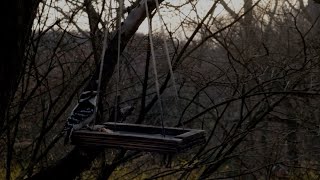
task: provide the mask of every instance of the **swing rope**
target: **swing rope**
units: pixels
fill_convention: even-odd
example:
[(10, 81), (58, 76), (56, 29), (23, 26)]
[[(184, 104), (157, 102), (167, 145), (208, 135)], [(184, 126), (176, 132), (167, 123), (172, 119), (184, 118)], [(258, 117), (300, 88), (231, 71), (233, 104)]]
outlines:
[[(174, 99), (177, 116), (177, 118), (180, 112), (180, 108), (178, 91), (176, 87), (175, 77), (173, 71), (170, 57), (167, 43), (165, 38), (165, 33), (164, 29), (162, 25), (163, 24), (165, 23), (162, 16), (160, 12), (159, 3), (159, 1), (157, 0), (155, 0), (156, 4), (156, 9), (158, 16), (160, 24), (161, 35), (163, 36), (163, 48), (164, 46), (167, 62), (169, 68), (170, 76), (171, 74), (172, 83), (174, 90)], [(184, 130), (184, 124), (182, 120), (182, 126)]]
[(147, 18), (148, 22), (148, 32), (150, 43), (150, 47), (152, 58), (152, 63), (154, 72), (155, 80), (156, 91), (158, 99), (158, 102), (160, 110), (160, 117), (162, 129), (162, 134), (165, 138), (164, 122), (163, 117), (163, 110), (161, 98), (159, 86), (158, 76), (157, 72), (155, 56), (153, 41), (152, 36), (151, 20), (150, 18), (149, 11), (147, 3), (147, 1), (145, 1), (145, 5)]
[[(162, 129), (162, 133), (164, 137), (165, 135), (164, 124), (164, 116), (161, 96), (160, 91), (156, 61), (155, 56), (153, 40), (152, 35), (151, 20), (147, 3), (147, 1), (145, 1), (145, 5), (147, 18), (148, 22), (148, 34), (150, 42), (150, 46), (152, 58), (152, 62), (155, 79), (156, 93), (158, 98), (158, 102), (160, 110), (160, 117)], [(119, 12), (118, 10), (119, 15), (118, 19), (119, 19), (118, 23), (119, 25), (118, 29), (117, 60), (118, 61), (117, 66), (116, 88), (115, 107), (115, 115), (114, 119), (115, 125), (118, 120), (118, 111), (119, 99), (118, 97), (120, 93), (119, 88), (120, 79), (121, 51), (120, 52), (121, 44), (121, 26), (123, 7), (123, 0), (119, 0)], [(172, 78), (172, 82), (174, 90), (174, 94), (175, 98), (174, 97), (175, 106), (177, 114), (179, 114), (178, 92), (176, 86), (175, 77), (172, 68), (172, 66), (167, 43), (165, 39), (163, 37), (163, 45), (171, 78)], [(155, 0), (156, 4), (156, 9), (159, 19), (160, 23), (164, 23), (163, 19), (161, 15), (159, 5), (159, 1)], [(161, 34), (163, 35), (165, 34), (164, 29), (162, 25), (160, 25), (161, 29)], [(100, 66), (100, 74), (102, 74), (102, 69)], [(101, 78), (99, 75), (99, 80), (100, 82)], [(184, 129), (184, 125), (182, 121), (182, 125)]]
[(120, 73), (121, 57), (120, 59), (121, 53), (121, 49), (120, 51), (121, 45), (121, 32), (122, 30), (121, 25), (123, 9), (123, 0), (119, 0), (118, 25), (118, 36), (117, 53), (117, 71), (116, 84), (116, 88), (115, 105), (115, 115), (114, 119), (115, 125), (118, 120), (118, 108), (120, 99), (117, 97), (120, 95), (119, 88), (120, 77)]
[[(171, 61), (169, 53), (168, 46), (166, 39), (164, 38), (165, 36), (165, 32), (162, 24), (164, 24), (164, 21), (160, 12), (159, 4), (159, 0), (155, 0), (156, 4), (156, 10), (158, 15), (160, 26), (161, 33), (163, 42), (163, 46), (167, 61), (172, 82), (172, 85), (174, 89), (174, 102), (176, 111), (175, 111), (177, 118), (178, 116), (180, 111), (179, 106), (179, 98), (178, 91), (176, 85), (174, 73), (173, 73)], [(154, 54), (152, 38), (151, 26), (150, 24), (151, 22), (148, 23), (149, 27), (149, 35), (151, 47), (151, 50), (152, 58), (154, 58)], [(159, 87), (159, 83), (157, 83), (158, 80), (156, 76), (156, 84), (158, 100), (159, 100), (161, 105), (160, 109), (162, 114), (161, 113), (161, 118), (163, 115), (162, 105), (160, 97)], [(148, 21), (151, 21), (149, 16), (148, 11), (147, 2), (145, 1), (146, 10)], [(183, 128), (184, 130), (184, 124), (185, 123), (181, 122)], [(163, 118), (162, 119), (163, 122)]]
[[(107, 39), (108, 33), (107, 29), (105, 27), (104, 34), (103, 43), (101, 55), (100, 65), (99, 74), (97, 82), (97, 92), (96, 103), (96, 107), (98, 107), (100, 98), (101, 88), (101, 82), (103, 70), (104, 60), (107, 43)], [(98, 108), (95, 108), (94, 116), (95, 116), (93, 120), (93, 125), (97, 124), (96, 123), (96, 119)]]

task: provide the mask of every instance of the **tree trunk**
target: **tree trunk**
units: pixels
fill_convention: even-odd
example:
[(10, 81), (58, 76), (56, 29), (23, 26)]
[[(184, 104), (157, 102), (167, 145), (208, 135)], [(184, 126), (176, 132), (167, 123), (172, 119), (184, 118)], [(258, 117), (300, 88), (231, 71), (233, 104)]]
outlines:
[(15, 0), (11, 1), (3, 1), (3, 14), (2, 19), (4, 42), (2, 42), (4, 48), (2, 54), (2, 60), (0, 66), (0, 81), (1, 85), (0, 92), (0, 129), (2, 129), (4, 124), (6, 120), (7, 110), (9, 106), (12, 97), (17, 89), (21, 73), (23, 69), (25, 61), (25, 57), (24, 56), (26, 45), (28, 42), (30, 36), (33, 19), (34, 19), (36, 14), (36, 10), (39, 4), (40, 0)]

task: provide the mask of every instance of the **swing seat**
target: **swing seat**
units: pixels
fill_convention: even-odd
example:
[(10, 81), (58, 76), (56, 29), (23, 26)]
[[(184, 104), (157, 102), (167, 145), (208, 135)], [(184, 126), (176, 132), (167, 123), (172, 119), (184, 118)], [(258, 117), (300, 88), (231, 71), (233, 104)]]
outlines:
[[(136, 124), (118, 123), (110, 122), (102, 125), (104, 131), (99, 131), (85, 130), (83, 129), (72, 132), (71, 141), (73, 145), (82, 146), (98, 147), (111, 148), (116, 148), (132, 150), (145, 151), (165, 153), (179, 153), (191, 148), (193, 146), (202, 144), (206, 141), (205, 138), (205, 130), (185, 129), (168, 127), (164, 128), (155, 126)], [(166, 134), (163, 137), (163, 131)]]

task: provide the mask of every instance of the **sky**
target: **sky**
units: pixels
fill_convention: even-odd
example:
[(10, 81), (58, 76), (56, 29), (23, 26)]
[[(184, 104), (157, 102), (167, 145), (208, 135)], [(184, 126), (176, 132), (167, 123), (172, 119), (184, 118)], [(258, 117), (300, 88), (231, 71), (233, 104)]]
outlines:
[[(195, 12), (191, 10), (192, 6), (190, 2), (188, 4), (183, 6), (179, 15), (173, 12), (172, 7), (169, 11), (161, 5), (160, 6), (161, 11), (160, 12), (163, 17), (165, 22), (169, 24), (172, 28), (182, 20), (180, 19), (187, 15), (190, 18), (196, 18)], [(213, 4), (213, 0), (197, 0), (198, 4), (194, 4), (198, 12), (199, 16), (203, 16), (211, 5)], [(55, 1), (47, 5), (50, 6), (57, 7), (68, 14), (71, 14), (72, 8), (66, 4), (65, 0), (61, 0), (59, 1)], [(88, 29), (88, 20), (86, 14), (82, 13), (81, 15), (74, 17), (77, 21), (78, 26), (84, 29)], [(61, 13), (51, 8), (49, 14), (49, 18), (47, 24), (48, 27), (55, 22), (55, 21), (63, 16)], [(229, 1), (230, 6), (235, 9), (240, 9), (242, 0), (226, 0), (227, 2)], [(169, 4), (178, 6), (181, 5), (182, 0), (176, 1), (178, 0), (165, 0), (164, 3), (169, 3)], [(143, 33), (147, 33), (147, 25), (146, 20), (141, 26), (138, 32)], [(217, 15), (223, 13), (224, 13), (222, 5), (218, 5), (217, 9), (215, 12)], [(158, 22), (158, 17), (154, 17), (155, 28)], [(126, 0), (125, 4), (128, 5), (128, 1)], [(110, 1), (105, 1), (108, 2)], [(192, 1), (195, 2), (197, 1)]]
[[(198, 20), (197, 16), (203, 17), (207, 12), (214, 2), (213, 0), (192, 0), (194, 1), (186, 0), (166, 0), (161, 4), (167, 3), (171, 5), (177, 6), (181, 5), (185, 1), (191, 1), (178, 9), (181, 11), (176, 11), (172, 8), (161, 8), (164, 5), (160, 5), (160, 13), (163, 18), (165, 23), (168, 24), (169, 29), (172, 31), (178, 27), (181, 23), (180, 22), (186, 17), (192, 20), (196, 23)], [(75, 16), (76, 21), (78, 26), (84, 30), (88, 30), (88, 19), (85, 12), (80, 14), (82, 15)], [(67, 6), (65, 0), (58, 0), (60, 1), (55, 1), (49, 6), (59, 7), (63, 11), (70, 15), (73, 10), (72, 7)], [(243, 0), (224, 0), (229, 6), (232, 9), (237, 13), (240, 11), (243, 4)], [(48, 27), (58, 19), (62, 17), (61, 13), (51, 8), (49, 14), (49, 18), (47, 24)], [(227, 14), (222, 5), (218, 4), (218, 5), (213, 15), (220, 17)], [(156, 14), (153, 20), (153, 26), (154, 31), (159, 32), (162, 24)], [(137, 32), (141, 33), (147, 33), (148, 30), (147, 21), (144, 21)], [(262, 2), (271, 2), (275, 0), (262, 0)], [(128, 0), (125, 0), (125, 4), (128, 5)], [(74, 30), (78, 30), (74, 27), (69, 27)], [(99, 5), (95, 6), (100, 9)], [(113, 1), (105, 1), (108, 3)], [(279, 1), (281, 2), (285, 0), (281, 0)], [(196, 11), (192, 10), (196, 8)], [(256, 0), (252, 0), (255, 2)]]
[[(201, 17), (203, 17), (207, 12), (212, 5), (213, 5), (214, 1), (210, 0), (198, 0), (196, 5), (195, 3), (192, 4), (190, 3), (180, 8), (180, 12), (178, 15), (176, 11), (174, 13), (172, 8), (171, 7), (169, 11), (167, 8), (161, 8), (160, 13), (163, 18), (165, 23), (169, 24), (169, 28), (175, 29), (186, 16), (188, 16), (188, 18), (193, 19), (197, 22), (197, 15)], [(233, 9), (237, 12), (239, 11), (242, 6), (242, 0), (226, 0), (232, 9)], [(216, 16), (225, 14), (224, 8), (219, 3), (214, 13)], [(147, 21), (143, 21), (145, 22), (140, 26), (138, 32), (143, 33), (147, 33)], [(159, 23), (158, 17), (153, 17), (153, 21), (155, 25), (154, 30), (157, 31), (159, 30), (159, 25), (163, 23)], [(181, 5), (181, 1), (174, 0), (170, 0), (168, 1), (164, 1), (176, 6), (177, 6)], [(192, 7), (196, 7), (197, 12), (191, 9), (195, 9)]]

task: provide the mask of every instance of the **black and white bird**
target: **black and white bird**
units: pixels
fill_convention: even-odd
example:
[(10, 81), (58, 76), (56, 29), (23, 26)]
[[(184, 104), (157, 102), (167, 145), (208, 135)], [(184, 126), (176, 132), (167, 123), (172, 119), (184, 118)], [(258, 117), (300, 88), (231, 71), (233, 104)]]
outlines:
[(67, 135), (65, 139), (64, 144), (67, 144), (69, 141), (73, 131), (78, 130), (89, 125), (89, 124), (93, 122), (96, 117), (97, 109), (97, 105), (98, 95), (97, 91), (85, 91), (81, 93), (78, 103), (72, 111), (70, 115), (67, 120), (64, 130), (64, 132), (67, 132)]

